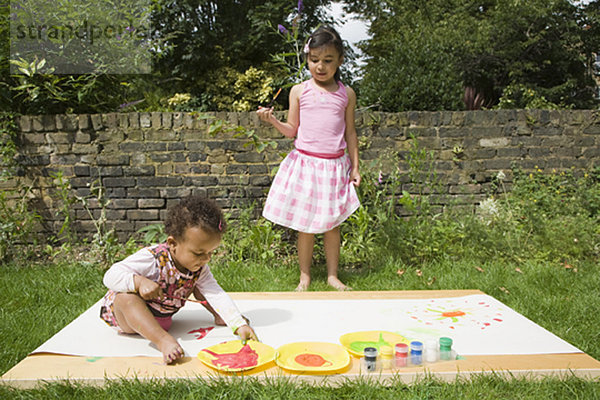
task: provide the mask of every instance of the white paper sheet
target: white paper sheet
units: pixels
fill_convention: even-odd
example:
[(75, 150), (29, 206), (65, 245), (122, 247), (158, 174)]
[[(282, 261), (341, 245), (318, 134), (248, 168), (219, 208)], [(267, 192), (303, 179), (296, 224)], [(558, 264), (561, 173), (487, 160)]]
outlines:
[[(302, 341), (316, 341), (338, 343), (341, 335), (353, 332), (369, 330), (384, 330), (398, 333), (410, 339), (424, 340), (448, 336), (454, 340), (453, 349), (462, 356), (477, 355), (576, 353), (581, 351), (488, 295), (471, 295), (462, 297), (426, 299), (299, 300), (236, 300), (238, 307), (250, 321), (261, 341), (275, 348), (287, 343)], [(32, 353), (44, 352), (94, 357), (139, 356), (161, 357), (160, 353), (148, 340), (136, 335), (121, 335), (99, 318), (100, 301), (85, 312)], [(202, 349), (218, 343), (236, 338), (228, 327), (215, 327), (213, 318), (201, 305), (188, 302), (174, 317), (170, 333), (179, 340), (187, 355), (194, 356)], [(204, 338), (197, 339), (198, 335), (191, 330), (214, 327)]]

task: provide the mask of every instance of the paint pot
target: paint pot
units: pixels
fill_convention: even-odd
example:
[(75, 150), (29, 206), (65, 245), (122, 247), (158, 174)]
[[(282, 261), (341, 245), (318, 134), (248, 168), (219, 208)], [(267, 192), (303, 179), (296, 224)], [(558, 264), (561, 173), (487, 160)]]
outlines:
[(440, 359), (443, 360), (452, 360), (453, 358), (453, 354), (452, 347), (453, 341), (451, 338), (447, 337), (442, 337), (439, 339)]
[(410, 351), (410, 355), (411, 363), (414, 365), (422, 365), (423, 361), (422, 352), (423, 354), (423, 343), (419, 341), (412, 341), (410, 345), (411, 350)]
[(364, 350), (364, 362), (365, 368), (367, 372), (372, 372), (376, 371), (377, 367), (377, 357), (378, 353), (377, 348), (373, 347), (365, 347)]
[(395, 346), (395, 364), (397, 368), (406, 367), (407, 365), (409, 348), (407, 344), (403, 343), (397, 343)]
[(390, 346), (385, 345), (380, 347), (380, 352), (381, 356), (380, 358), (381, 364), (381, 368), (384, 369), (390, 369), (393, 367), (394, 363), (394, 352), (391, 346)]
[(434, 363), (438, 361), (438, 341), (436, 340), (428, 340), (425, 344), (425, 355), (424, 353), (425, 362), (430, 363)]

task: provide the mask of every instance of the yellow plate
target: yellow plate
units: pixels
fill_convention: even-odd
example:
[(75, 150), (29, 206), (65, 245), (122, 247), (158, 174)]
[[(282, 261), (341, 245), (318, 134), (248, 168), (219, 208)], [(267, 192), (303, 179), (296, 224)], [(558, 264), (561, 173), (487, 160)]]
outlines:
[(276, 364), (287, 370), (299, 372), (323, 372), (339, 370), (348, 366), (350, 362), (350, 357), (347, 351), (341, 345), (322, 342), (296, 342), (283, 345), (277, 349)]
[(263, 365), (274, 360), (275, 356), (275, 351), (272, 347), (257, 341), (248, 340), (246, 346), (242, 345), (241, 340), (233, 340), (208, 347), (199, 352), (197, 356), (201, 362), (212, 368), (222, 371), (229, 372), (237, 372), (252, 369)]
[(395, 344), (402, 343), (410, 344), (409, 340), (401, 335), (392, 332), (384, 331), (359, 331), (361, 332), (356, 332), (345, 334), (340, 337), (340, 343), (352, 354), (359, 357), (363, 357), (363, 351), (365, 347), (376, 347), (379, 351), (381, 346), (388, 345), (394, 348)]

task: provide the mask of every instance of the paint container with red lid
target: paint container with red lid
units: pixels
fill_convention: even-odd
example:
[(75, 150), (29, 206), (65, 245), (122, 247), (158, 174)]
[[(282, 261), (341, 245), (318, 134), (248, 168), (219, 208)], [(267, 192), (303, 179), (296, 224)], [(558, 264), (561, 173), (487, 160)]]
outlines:
[(407, 365), (409, 348), (407, 344), (403, 343), (397, 343), (395, 346), (395, 363), (396, 367), (406, 367)]

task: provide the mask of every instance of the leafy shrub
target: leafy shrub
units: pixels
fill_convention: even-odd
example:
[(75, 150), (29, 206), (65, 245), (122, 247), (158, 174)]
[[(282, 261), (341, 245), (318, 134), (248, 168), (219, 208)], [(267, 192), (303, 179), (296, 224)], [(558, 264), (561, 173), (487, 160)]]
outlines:
[(263, 218), (255, 219), (255, 205), (253, 204), (243, 209), (239, 210), (240, 212), (235, 220), (231, 220), (231, 214), (227, 215), (228, 223), (228, 227), (223, 239), (223, 255), (226, 260), (233, 261), (241, 261), (250, 259), (272, 264), (276, 263), (277, 258), (286, 254), (290, 244), (284, 240), (284, 233), (283, 229), (276, 228), (274, 224)]

